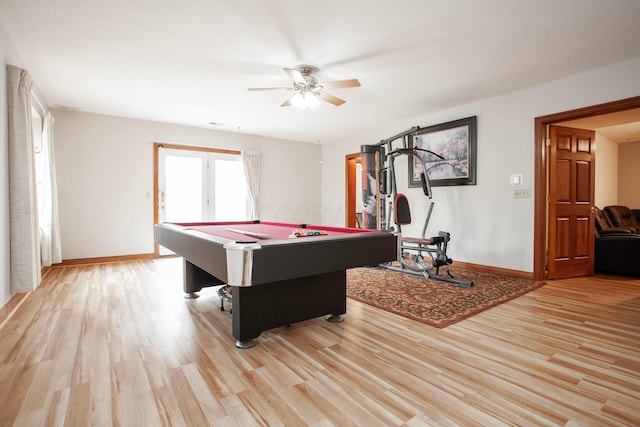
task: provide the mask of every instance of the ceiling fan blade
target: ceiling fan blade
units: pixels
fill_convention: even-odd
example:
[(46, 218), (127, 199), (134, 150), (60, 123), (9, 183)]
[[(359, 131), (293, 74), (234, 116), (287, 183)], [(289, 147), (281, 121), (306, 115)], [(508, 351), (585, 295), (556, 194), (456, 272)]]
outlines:
[(283, 69), (295, 83), (301, 84), (303, 85), (307, 85), (307, 82), (302, 75), (299, 70), (290, 68), (283, 68)]
[(356, 79), (349, 79), (347, 80), (343, 80), (327, 82), (320, 83), (323, 87), (328, 88), (340, 88), (359, 87), (361, 86), (360, 82)]
[(339, 106), (345, 103), (346, 101), (342, 99), (323, 91), (324, 92), (320, 92), (317, 96), (324, 101), (332, 104), (336, 106)]
[(291, 96), (280, 105), (280, 107), (286, 107), (291, 106), (293, 105), (291, 101), (292, 99), (296, 94), (295, 93)]
[(281, 90), (289, 90), (292, 88), (288, 87), (265, 87), (263, 88), (249, 88), (246, 90), (251, 91), (262, 91)]

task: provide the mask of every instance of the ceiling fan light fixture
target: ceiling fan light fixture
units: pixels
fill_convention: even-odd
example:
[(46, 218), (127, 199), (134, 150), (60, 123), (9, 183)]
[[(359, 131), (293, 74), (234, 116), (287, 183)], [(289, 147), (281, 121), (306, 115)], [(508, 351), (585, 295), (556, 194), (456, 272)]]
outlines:
[(297, 92), (291, 99), (291, 104), (296, 107), (301, 109), (314, 108), (318, 106), (320, 102), (317, 97), (313, 94), (309, 92)]
[(329, 103), (335, 106), (342, 106), (346, 101), (342, 99), (324, 91), (325, 88), (335, 89), (357, 87), (361, 86), (359, 81), (355, 79), (342, 80), (320, 83), (312, 74), (318, 71), (318, 68), (306, 65), (302, 65), (295, 68), (282, 68), (291, 79), (293, 83), (292, 87), (283, 87), (249, 88), (250, 91), (290, 90), (294, 93), (279, 106), (283, 107), (294, 106), (301, 109), (314, 108), (322, 101)]

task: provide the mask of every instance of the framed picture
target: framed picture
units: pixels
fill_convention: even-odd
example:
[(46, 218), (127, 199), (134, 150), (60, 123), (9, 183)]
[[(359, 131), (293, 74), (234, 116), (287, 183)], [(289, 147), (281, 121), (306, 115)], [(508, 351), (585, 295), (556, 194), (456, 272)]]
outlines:
[[(409, 143), (411, 148), (418, 148), (431, 151), (438, 154), (441, 158), (423, 151), (417, 151), (424, 161), (431, 186), (470, 185), (476, 185), (476, 116), (471, 117), (419, 129), (415, 134), (409, 136)], [(414, 157), (409, 163), (409, 187), (421, 187), (420, 175), (422, 171), (422, 163)]]

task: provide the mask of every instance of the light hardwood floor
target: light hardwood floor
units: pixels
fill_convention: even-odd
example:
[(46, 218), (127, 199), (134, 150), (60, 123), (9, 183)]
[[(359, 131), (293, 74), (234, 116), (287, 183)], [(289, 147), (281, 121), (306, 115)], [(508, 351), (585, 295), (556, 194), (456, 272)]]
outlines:
[(204, 289), (199, 300), (182, 299), (181, 262), (180, 258), (52, 268), (42, 285), (26, 299), (0, 331), (0, 426), (97, 425), (133, 426), (280, 425), (290, 426), (505, 425), (640, 426), (640, 280), (599, 276), (554, 281), (526, 295), (441, 330), (350, 300), (345, 322), (335, 325), (320, 318), (262, 333), (257, 346), (244, 351), (234, 347), (229, 313), (220, 311), (215, 289)]

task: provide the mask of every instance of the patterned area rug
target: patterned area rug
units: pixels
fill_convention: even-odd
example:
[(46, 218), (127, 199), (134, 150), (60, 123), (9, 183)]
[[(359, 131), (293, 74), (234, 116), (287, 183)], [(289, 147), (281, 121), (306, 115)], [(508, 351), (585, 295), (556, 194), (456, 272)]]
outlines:
[(347, 270), (347, 294), (350, 298), (435, 327), (443, 328), (543, 286), (546, 282), (537, 282), (525, 279), (457, 269), (453, 273), (455, 277), (473, 281), (475, 286), (467, 289), (456, 288), (456, 284), (376, 267), (374, 268), (356, 268)]

